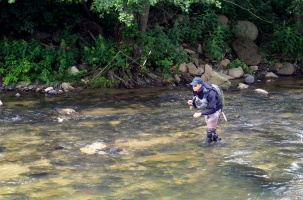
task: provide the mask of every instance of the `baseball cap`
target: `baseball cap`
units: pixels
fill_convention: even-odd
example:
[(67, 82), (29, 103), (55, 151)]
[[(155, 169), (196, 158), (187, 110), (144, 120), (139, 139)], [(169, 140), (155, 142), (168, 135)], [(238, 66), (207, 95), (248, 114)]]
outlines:
[(195, 77), (191, 83), (190, 84), (190, 85), (195, 86), (198, 84), (203, 84), (203, 82), (201, 78), (199, 77)]

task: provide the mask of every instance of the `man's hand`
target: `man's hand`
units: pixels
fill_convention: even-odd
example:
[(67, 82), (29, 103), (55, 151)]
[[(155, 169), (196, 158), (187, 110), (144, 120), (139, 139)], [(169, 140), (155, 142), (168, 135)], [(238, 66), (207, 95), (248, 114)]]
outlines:
[(193, 105), (193, 100), (188, 100), (188, 105)]
[(200, 111), (199, 113), (196, 113), (192, 116), (195, 118), (202, 116), (201, 115)]

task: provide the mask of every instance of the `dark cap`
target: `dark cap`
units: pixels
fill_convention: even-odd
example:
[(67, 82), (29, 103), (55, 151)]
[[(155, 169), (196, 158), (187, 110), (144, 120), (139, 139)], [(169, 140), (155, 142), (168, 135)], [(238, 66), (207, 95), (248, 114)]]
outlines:
[(195, 77), (191, 83), (190, 84), (190, 85), (195, 86), (198, 84), (203, 84), (203, 82), (201, 78), (197, 77)]

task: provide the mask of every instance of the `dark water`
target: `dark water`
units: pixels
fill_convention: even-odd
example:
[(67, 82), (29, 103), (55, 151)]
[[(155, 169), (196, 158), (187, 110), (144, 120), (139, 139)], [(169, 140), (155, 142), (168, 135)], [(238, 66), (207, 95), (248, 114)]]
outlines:
[[(0, 94), (0, 98), (6, 107), (0, 110), (0, 199), (210, 199), (302, 199), (303, 193), (303, 125), (302, 121), (303, 95), (303, 78), (280, 78), (274, 82), (256, 84), (246, 91), (233, 90), (225, 91), (225, 112), (228, 122), (221, 121), (217, 132), (222, 139), (221, 144), (205, 145), (206, 129), (204, 119), (196, 119), (192, 117), (194, 111), (189, 109), (186, 101), (191, 95), (190, 88), (184, 87), (172, 88), (168, 87), (130, 90), (83, 90), (78, 93), (64, 96), (48, 97), (40, 94), (24, 93), (20, 98), (16, 98), (13, 93)], [(67, 119), (58, 115), (54, 110), (66, 108), (74, 109), (79, 114)], [(271, 93), (268, 98), (253, 92), (254, 87), (264, 89)]]

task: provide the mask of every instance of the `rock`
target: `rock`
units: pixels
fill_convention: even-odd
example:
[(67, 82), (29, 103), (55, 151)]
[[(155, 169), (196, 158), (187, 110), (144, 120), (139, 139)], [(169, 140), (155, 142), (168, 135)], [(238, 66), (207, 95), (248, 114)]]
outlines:
[(27, 87), (32, 83), (28, 81), (21, 81), (17, 83), (16, 86), (17, 87)]
[(65, 92), (62, 90), (58, 90), (58, 94), (63, 94)]
[(265, 74), (265, 78), (278, 78), (278, 76), (272, 72), (267, 73)]
[(10, 83), (3, 88), (6, 90), (11, 91), (15, 90), (16, 86), (16, 83), (12, 82), (13, 83)]
[(65, 90), (66, 90), (72, 85), (69, 83), (64, 82), (61, 84), (61, 88)]
[(71, 74), (74, 75), (77, 73), (75, 72), (79, 72), (78, 68), (76, 66), (72, 66), (71, 69)]
[(239, 83), (237, 87), (237, 88), (242, 90), (243, 89), (248, 89), (249, 86), (243, 83)]
[(276, 71), (277, 71), (283, 67), (283, 64), (279, 63), (275, 63), (273, 67), (273, 70)]
[(200, 43), (198, 46), (198, 52), (201, 56), (203, 53), (202, 45)]
[(227, 79), (227, 80), (231, 80), (236, 79), (234, 77), (227, 75), (226, 74), (221, 72), (217, 72), (218, 74), (219, 75)]
[(242, 67), (237, 67), (239, 68), (232, 68), (228, 70), (228, 75), (235, 78), (239, 78), (243, 76), (244, 75), (244, 71), (243, 71)]
[(187, 69), (188, 67), (188, 72), (192, 75), (197, 76), (195, 75), (199, 75), (197, 67), (192, 63), (187, 63), (189, 64), (186, 64)]
[(49, 38), (51, 38), (51, 34), (46, 32), (39, 32), (37, 33), (36, 33), (34, 37), (36, 39), (34, 40), (39, 40), (39, 41)]
[(6, 148), (7, 147), (0, 147), (0, 152), (3, 152)]
[(208, 82), (211, 84), (215, 84), (221, 87), (222, 88), (227, 89), (231, 87), (231, 83), (226, 77), (222, 76), (218, 73), (211, 70), (210, 72), (208, 68), (207, 70), (208, 72), (203, 74), (201, 78), (202, 78), (203, 81)]
[(186, 63), (184, 63), (186, 62), (182, 63), (179, 65), (179, 69), (182, 73), (186, 73), (187, 71)]
[(250, 66), (249, 69), (253, 71), (256, 71), (260, 68), (257, 66)]
[(181, 80), (179, 76), (179, 75), (176, 74), (174, 77), (175, 82), (179, 84)]
[(258, 29), (256, 25), (249, 21), (237, 21), (237, 25), (238, 25), (240, 30), (236, 36), (239, 37), (243, 38), (247, 38), (252, 41), (255, 41), (257, 39), (258, 35)]
[(254, 91), (257, 93), (268, 96), (269, 93), (265, 90), (261, 89), (255, 89)]
[(229, 21), (229, 19), (224, 15), (218, 15), (218, 21), (219, 25), (225, 28), (226, 28)]
[(244, 38), (238, 38), (232, 43), (232, 47), (235, 51), (239, 59), (243, 59), (244, 62), (248, 65), (257, 65), (260, 63), (261, 59), (261, 55), (258, 54), (258, 46), (254, 43)]
[(20, 97), (22, 95), (20, 93), (16, 93), (15, 95), (16, 97)]
[(53, 90), (49, 90), (47, 93), (51, 95), (57, 95), (58, 93), (56, 90), (52, 89)]
[(53, 87), (49, 87), (45, 89), (45, 91), (46, 93), (51, 90), (53, 90)]
[(229, 59), (225, 59), (220, 62), (220, 66), (226, 67), (230, 62), (230, 60)]
[(55, 110), (61, 115), (68, 116), (75, 115), (78, 113), (73, 109), (57, 109), (59, 110)]
[(255, 80), (254, 76), (250, 75), (249, 74), (246, 78), (245, 76), (244, 82), (247, 84), (252, 84), (256, 81)]
[(3, 108), (4, 106), (1, 100), (0, 101), (0, 108)]
[(287, 64), (285, 65), (280, 69), (277, 71), (278, 74), (283, 75), (292, 75), (295, 71), (295, 69), (293, 65), (291, 64)]
[(188, 49), (184, 49), (188, 54), (192, 55), (196, 54), (196, 52), (192, 50)]

